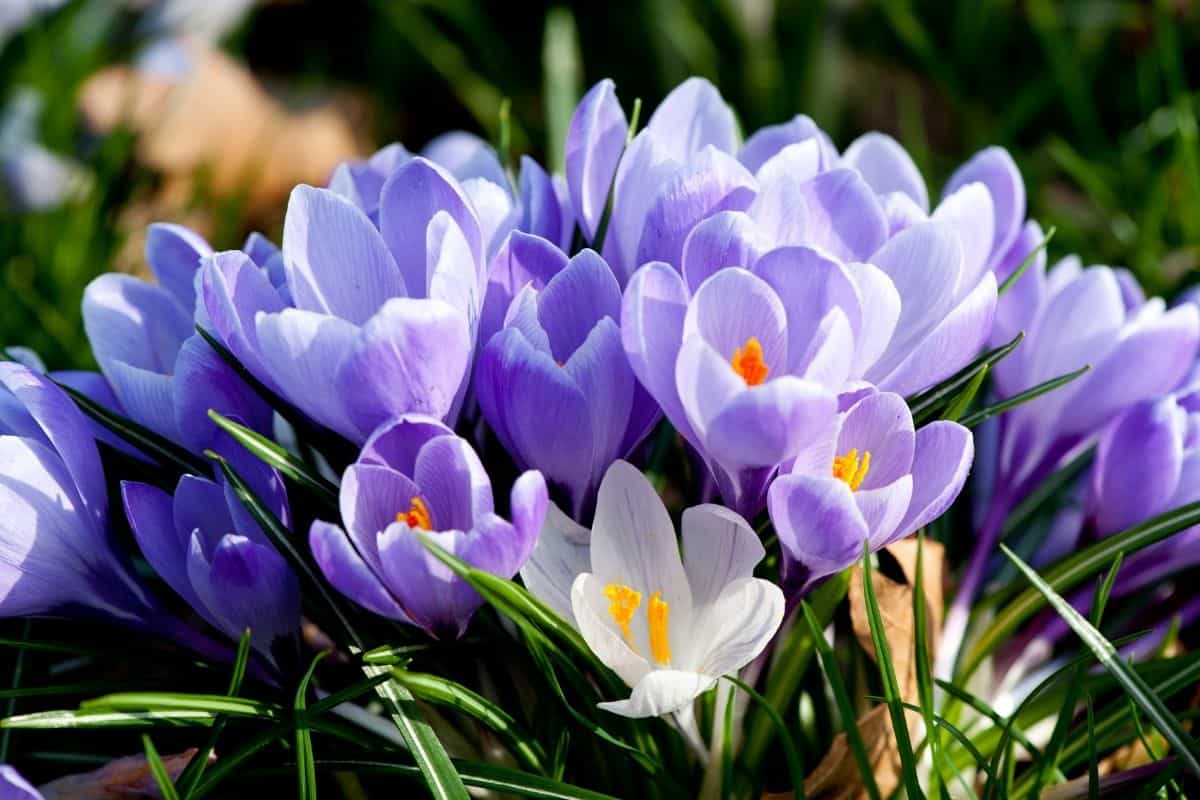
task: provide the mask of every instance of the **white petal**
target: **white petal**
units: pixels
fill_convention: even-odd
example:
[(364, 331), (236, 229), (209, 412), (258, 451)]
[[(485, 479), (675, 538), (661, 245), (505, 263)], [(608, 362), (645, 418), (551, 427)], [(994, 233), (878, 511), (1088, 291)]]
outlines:
[(700, 695), (714, 686), (717, 680), (702, 674), (677, 670), (654, 670), (635, 685), (631, 697), (626, 700), (600, 703), (599, 708), (628, 718), (643, 718), (661, 716), (684, 709)]
[(570, 518), (555, 505), (550, 504), (535, 548), (520, 573), (526, 587), (533, 595), (546, 603), (568, 620), (574, 619), (571, 601), (571, 590), (575, 580), (581, 573), (590, 571), (590, 532)]
[(739, 515), (727, 508), (712, 503), (686, 509), (683, 513), (682, 522), (684, 549), (684, 566), (692, 592), (694, 612), (698, 615), (703, 614), (703, 608), (715, 602), (723, 591), (734, 581), (752, 577), (755, 565), (766, 555), (763, 546), (748, 523)]
[(776, 633), (783, 619), (785, 603), (783, 592), (774, 584), (763, 579), (747, 578), (728, 587), (702, 617), (697, 617), (693, 628), (695, 636), (706, 636), (702, 645), (698, 640), (695, 645), (701, 648), (698, 670), (716, 678), (735, 672), (758, 656)]
[[(607, 611), (607, 599), (603, 596), (604, 583), (593, 574), (583, 573), (577, 577), (571, 588), (571, 605), (577, 627), (592, 652), (630, 686), (635, 686), (651, 669), (649, 662), (630, 648)], [(635, 615), (635, 620), (643, 620), (645, 614)], [(643, 621), (640, 628), (646, 627)]]

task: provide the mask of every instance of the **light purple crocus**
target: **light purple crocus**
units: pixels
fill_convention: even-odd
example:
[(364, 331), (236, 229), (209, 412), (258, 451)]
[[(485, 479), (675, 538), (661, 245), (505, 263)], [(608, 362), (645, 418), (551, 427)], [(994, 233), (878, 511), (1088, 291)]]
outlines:
[(622, 300), (622, 338), (634, 372), (674, 426), (704, 459), (726, 503), (743, 515), (751, 518), (764, 505), (766, 488), (779, 467), (797, 456), (805, 445), (833, 425), (837, 407), (836, 396), (846, 382), (855, 351), (852, 325), (841, 303), (850, 281), (839, 264), (800, 247), (760, 260), (753, 270), (726, 268), (707, 278), (693, 294), (675, 268), (661, 262), (648, 264), (635, 273)]
[(1011, 410), (980, 432), (981, 485), (976, 546), (947, 618), (939, 671), (948, 675), (965, 631), (968, 613), (1009, 512), (1052, 471), (1094, 443), (1106, 424), (1129, 406), (1172, 390), (1193, 366), (1200, 343), (1200, 311), (1189, 303), (1168, 311), (1160, 298), (1145, 300), (1136, 284), (1124, 279), (1120, 270), (1099, 266), (1084, 269), (1078, 259), (1071, 256), (1048, 272), (1038, 259), (1004, 298), (1001, 316), (1009, 326), (1026, 331), (1026, 338), (1014, 353), (992, 369), (994, 399), (1000, 400), (1090, 364), (1091, 370), (1081, 378)]
[(491, 481), (471, 446), (436, 419), (408, 414), (380, 428), (367, 441), (357, 461), (344, 472), (340, 493), (342, 526), (318, 520), (313, 523), (309, 537), (311, 549), (322, 572), (336, 589), (371, 611), (421, 628), (434, 638), (453, 639), (461, 635), (483, 598), (425, 549), (422, 536), (474, 566), (508, 578), (516, 574), (532, 550), (545, 517), (548, 501), (545, 482), (539, 472), (525, 472), (512, 487), (509, 522), (494, 513)]
[(831, 428), (796, 459), (788, 473), (777, 478), (768, 490), (770, 516), (785, 556), (782, 577), (789, 594), (802, 593), (827, 576), (839, 572), (862, 557), (865, 542), (873, 552), (907, 536), (943, 514), (960, 493), (973, 460), (974, 448), (970, 432), (958, 423), (937, 420), (915, 431), (911, 414), (903, 398), (893, 393), (869, 391), (850, 406)]
[(0, 511), (0, 616), (69, 615), (106, 619), (147, 632), (168, 631), (176, 635), (180, 630), (135, 577), (131, 566), (116, 548), (109, 525), (108, 502), (104, 472), (88, 421), (66, 394), (44, 377), (20, 364), (0, 362)]
[(93, 352), (121, 412), (136, 422), (169, 439), (197, 452), (211, 446), (219, 431), (206, 415), (209, 408), (238, 417), (255, 430), (270, 430), (270, 409), (195, 331), (196, 273), (211, 250), (198, 235), (178, 225), (158, 224), (149, 226), (145, 256), (158, 281), (154, 284), (126, 274), (108, 273), (95, 278), (85, 290), (82, 308), (85, 327)]
[(658, 406), (635, 379), (622, 345), (620, 328), (621, 290), (606, 262), (592, 250), (583, 250), (539, 288), (529, 282), (509, 307), (505, 327), (487, 342), (480, 355), (475, 387), (483, 416), (520, 467), (538, 469), (551, 483), (563, 487), (576, 520), (590, 513), (596, 489), (610, 463), (627, 455), (649, 432), (658, 418)]
[[(300, 616), (300, 595), (296, 577), (227, 483), (186, 474), (179, 479), (173, 495), (145, 483), (122, 481), (121, 488), (125, 512), (140, 550), (159, 576), (214, 628), (236, 641), (250, 627), (252, 647), (277, 669), (289, 670), (295, 666)], [(224, 452), (266, 507), (286, 526), (290, 525), (290, 512), (285, 489), (279, 474), (234, 445)]]
[(3, 764), (0, 768), (0, 800), (44, 800), (43, 795), (31, 784), (11, 765)]

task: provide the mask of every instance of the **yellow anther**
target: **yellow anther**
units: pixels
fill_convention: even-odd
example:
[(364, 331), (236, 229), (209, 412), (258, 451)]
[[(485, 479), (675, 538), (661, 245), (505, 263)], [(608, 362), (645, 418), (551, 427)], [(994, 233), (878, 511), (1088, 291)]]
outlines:
[(867, 475), (870, 467), (871, 453), (868, 451), (864, 451), (860, 460), (859, 452), (856, 448), (848, 451), (845, 455), (834, 458), (833, 467), (833, 476), (847, 484), (852, 491), (857, 491)]
[(630, 623), (635, 613), (641, 604), (641, 594), (628, 586), (619, 584), (609, 584), (604, 589), (604, 596), (610, 601), (609, 612), (613, 619), (619, 626), (628, 645), (636, 651), (630, 628)]
[(752, 336), (746, 342), (743, 347), (735, 349), (731, 362), (732, 368), (745, 382), (749, 386), (757, 386), (766, 380), (769, 370), (763, 359), (763, 352), (761, 344), (757, 338)]
[(432, 530), (432, 522), (430, 513), (424, 501), (419, 497), (413, 497), (410, 502), (410, 507), (407, 512), (397, 512), (396, 521), (407, 524), (411, 527), (426, 530)]
[(671, 655), (669, 636), (669, 604), (661, 599), (661, 592), (654, 592), (650, 598), (647, 609), (651, 655), (655, 662), (660, 665), (670, 665)]

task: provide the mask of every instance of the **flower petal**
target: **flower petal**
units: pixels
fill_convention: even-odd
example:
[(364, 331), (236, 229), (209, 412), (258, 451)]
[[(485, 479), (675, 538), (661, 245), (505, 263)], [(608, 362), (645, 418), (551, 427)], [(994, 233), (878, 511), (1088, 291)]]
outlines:
[(912, 500), (909, 509), (892, 540), (904, 537), (941, 516), (956, 499), (964, 484), (974, 458), (974, 447), (971, 431), (956, 423), (947, 421), (936, 421), (919, 429), (916, 434), (912, 474), (913, 480)]
[(837, 153), (829, 139), (808, 116), (801, 114), (785, 123), (763, 127), (750, 136), (741, 149), (739, 159), (751, 172), (756, 172), (773, 156), (788, 145), (814, 139), (820, 144), (823, 168), (827, 168), (837, 159)]
[(571, 602), (571, 590), (577, 576), (590, 571), (590, 531), (573, 520), (551, 503), (546, 513), (545, 521), (532, 553), (520, 571), (521, 577), (527, 589), (536, 597), (546, 603), (567, 620), (574, 620)]
[[(582, 573), (577, 576), (572, 585), (570, 594), (572, 611), (576, 626), (593, 653), (628, 685), (633, 686), (651, 671), (650, 665), (645, 658), (633, 650), (618, 631), (616, 625), (606, 611), (608, 602), (604, 595), (606, 581), (590, 573)], [(640, 620), (645, 615), (636, 615), (633, 622), (645, 628), (645, 623)]]
[(428, 504), (435, 530), (472, 530), (476, 519), (493, 511), (492, 485), (486, 471), (475, 452), (465, 440), (457, 436), (443, 436), (432, 439), (421, 448), (416, 461), (413, 479)]
[(1094, 506), (1092, 516), (1101, 536), (1125, 529), (1166, 511), (1179, 482), (1183, 463), (1183, 438), (1188, 414), (1169, 396), (1139, 403), (1117, 418), (1099, 441), (1091, 481)]
[(725, 211), (709, 217), (695, 227), (685, 240), (681, 258), (681, 270), (690, 291), (695, 292), (706, 279), (724, 267), (735, 267), (752, 268), (762, 253), (769, 249), (768, 242), (752, 219), (745, 212)]
[(309, 536), (309, 545), (316, 563), (327, 580), (340, 592), (368, 610), (385, 617), (409, 622), (410, 619), (380, 579), (370, 568), (352, 545), (347, 535), (340, 527), (318, 520), (311, 525)]
[(915, 444), (915, 435), (911, 414), (902, 396), (887, 391), (869, 395), (858, 402), (844, 415), (836, 451), (841, 455), (855, 448), (861, 453), (870, 452), (870, 467), (861, 485), (865, 489), (874, 489), (890, 484), (911, 471)]
[(944, 198), (932, 215), (932, 219), (951, 225), (959, 238), (963, 258), (962, 269), (955, 292), (956, 297), (961, 297), (975, 287), (991, 262), (994, 234), (994, 215), (991, 196), (983, 183), (968, 183)]
[(693, 607), (698, 618), (717, 601), (724, 590), (736, 581), (752, 577), (755, 567), (765, 555), (765, 551), (757, 535), (744, 518), (727, 508), (713, 504), (702, 504), (684, 510), (681, 522), (683, 545), (683, 561), (693, 599)]
[(732, 111), (712, 84), (703, 78), (693, 77), (686, 80), (670, 92), (648, 120), (646, 130), (669, 145), (671, 158), (684, 163), (689, 156), (710, 146), (729, 155), (736, 152), (739, 138), (736, 120)]
[(796, 455), (803, 444), (819, 435), (822, 430), (833, 423), (837, 406), (835, 395), (819, 384), (789, 376), (785, 376), (756, 387), (744, 389), (727, 402), (711, 421), (706, 434), (705, 447), (720, 464), (742, 467), (773, 467)]
[(851, 143), (842, 156), (842, 163), (858, 170), (869, 185), (880, 196), (893, 192), (899, 192), (912, 199), (921, 210), (927, 213), (929, 208), (928, 192), (920, 172), (906, 150), (894, 138), (879, 132), (868, 132)]
[(856, 171), (840, 168), (823, 172), (805, 183), (800, 189), (807, 208), (804, 231), (805, 243), (821, 248), (843, 261), (865, 261), (887, 241), (888, 225), (883, 209), (873, 191)]
[(152, 223), (146, 230), (145, 255), (146, 261), (157, 280), (176, 300), (186, 311), (192, 311), (196, 305), (196, 296), (194, 279), (202, 258), (212, 254), (212, 248), (200, 235), (181, 225), (165, 223)]
[(584, 250), (570, 260), (568, 264), (548, 281), (538, 297), (538, 318), (549, 339), (555, 361), (566, 362), (591, 334), (597, 323), (606, 317), (615, 322), (620, 317), (621, 291), (615, 277), (605, 261), (593, 250)]
[(652, 263), (640, 268), (630, 280), (623, 297), (621, 323), (623, 344), (633, 370), (639, 381), (659, 404), (674, 427), (687, 439), (695, 441), (676, 384), (676, 363), (682, 340), (685, 319), (688, 309), (689, 293), (679, 273), (664, 263)]
[(769, 513), (786, 556), (783, 576), (786, 585), (798, 587), (840, 571), (860, 558), (870, 532), (848, 486), (836, 478), (791, 474), (776, 478), (768, 492)]
[(566, 175), (572, 204), (585, 238), (592, 241), (605, 208), (627, 135), (628, 123), (615, 94), (615, 86), (611, 80), (605, 78), (591, 88), (579, 103), (572, 116), (567, 133), (565, 160)]
[(729, 363), (737, 351), (745, 347), (751, 338), (756, 338), (761, 346), (763, 360), (770, 371), (768, 378), (789, 372), (789, 333), (787, 313), (780, 297), (766, 281), (744, 269), (728, 268), (713, 275), (699, 288), (688, 307), (683, 330), (684, 340), (698, 336)]
[(697, 672), (716, 678), (735, 673), (762, 653), (781, 625), (785, 609), (785, 598), (779, 587), (767, 580), (744, 578), (726, 587), (707, 609), (703, 617), (697, 616), (697, 625), (702, 626), (697, 633), (697, 644), (703, 643), (705, 652), (698, 654)]
[(1024, 184), (1019, 170), (1007, 151), (999, 147), (989, 147), (977, 153), (953, 174), (943, 190), (943, 197), (948, 196), (969, 183), (980, 182), (986, 186), (991, 195), (995, 218), (994, 227), (994, 238), (989, 265), (994, 265), (1008, 250), (1017, 236), (1025, 219), (1026, 209), (1026, 198)]
[(629, 718), (640, 718), (657, 717), (681, 711), (689, 707), (698, 697), (716, 685), (716, 679), (700, 673), (679, 670), (659, 669), (650, 672), (634, 684), (631, 696), (628, 700), (602, 702), (596, 705), (600, 709)]

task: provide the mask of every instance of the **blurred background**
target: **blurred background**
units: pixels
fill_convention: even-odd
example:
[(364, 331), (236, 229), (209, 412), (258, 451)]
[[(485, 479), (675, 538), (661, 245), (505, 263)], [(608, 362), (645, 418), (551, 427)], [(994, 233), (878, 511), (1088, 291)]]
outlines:
[(1152, 292), (1170, 294), (1200, 274), (1200, 166), (1194, 77), (1200, 67), (1200, 5), (1187, 0), (977, 0), (950, 4), (944, 0), (611, 0), (605, 4), (392, 0), (0, 0), (0, 345), (32, 345), (53, 368), (90, 366), (78, 310), (82, 288), (106, 269), (142, 271), (142, 230), (152, 220), (191, 224), (219, 249), (239, 247), (248, 230), (260, 230), (277, 239), (289, 188), (297, 182), (323, 183), (337, 162), (397, 140), (415, 150), (441, 131), (462, 127), (498, 142), (505, 130), (511, 155), (528, 152), (559, 169), (566, 124), (576, 99), (595, 81), (611, 76), (627, 109), (638, 96), (650, 108), (687, 75), (708, 76), (736, 109), (746, 132), (806, 112), (843, 147), (865, 129), (889, 131), (909, 149), (936, 194), (955, 165), (986, 144), (1009, 148), (1026, 176), (1032, 216), (1057, 229), (1051, 256), (1079, 251), (1085, 262), (1130, 266)]

